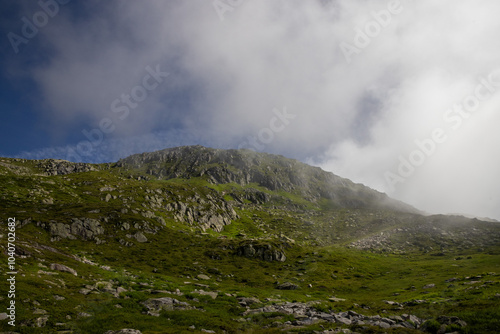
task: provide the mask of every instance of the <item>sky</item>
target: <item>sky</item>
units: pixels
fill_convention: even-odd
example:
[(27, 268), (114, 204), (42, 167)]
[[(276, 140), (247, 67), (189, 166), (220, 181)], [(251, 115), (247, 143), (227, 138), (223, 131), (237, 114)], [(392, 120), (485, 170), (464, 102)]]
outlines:
[(500, 2), (493, 0), (464, 1), (400, 0), (287, 0), (170, 0), (119, 1), (115, 0), (5, 0), (0, 3), (0, 156), (34, 159), (53, 158), (87, 162), (112, 162), (131, 154), (177, 146), (197, 144), (217, 148), (246, 148), (295, 158), (378, 190), (430, 213), (463, 213), (500, 220), (500, 132), (497, 128), (500, 123)]

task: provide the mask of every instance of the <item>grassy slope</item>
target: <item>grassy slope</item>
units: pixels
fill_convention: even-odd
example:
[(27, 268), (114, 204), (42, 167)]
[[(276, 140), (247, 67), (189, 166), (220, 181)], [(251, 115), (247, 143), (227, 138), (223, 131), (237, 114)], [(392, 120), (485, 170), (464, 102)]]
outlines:
[[(19, 221), (31, 217), (33, 222), (67, 221), (74, 217), (113, 217), (106, 225), (106, 244), (98, 245), (89, 241), (71, 240), (51, 241), (49, 233), (33, 223), (17, 230), (17, 245), (32, 254), (24, 258), (18, 256), (17, 297), (17, 323), (43, 316), (35, 314), (38, 309), (46, 310), (50, 316), (45, 328), (16, 327), (17, 331), (24, 333), (53, 333), (55, 327), (72, 329), (77, 333), (102, 333), (109, 329), (135, 328), (147, 333), (173, 333), (192, 332), (189, 326), (231, 332), (261, 330), (263, 325), (291, 320), (289, 316), (255, 315), (244, 321), (241, 314), (245, 309), (237, 304), (237, 296), (256, 297), (264, 304), (267, 297), (284, 301), (321, 301), (319, 308), (341, 311), (352, 309), (360, 313), (388, 315), (410, 313), (425, 318), (432, 318), (442, 314), (459, 316), (469, 323), (467, 333), (491, 333), (500, 330), (499, 284), (500, 247), (493, 247), (480, 251), (476, 249), (451, 249), (442, 256), (411, 249), (404, 254), (377, 254), (344, 247), (361, 231), (376, 233), (391, 226), (391, 213), (342, 210), (313, 205), (292, 194), (274, 193), (253, 185), (248, 186), (281, 198), (275, 202), (261, 205), (248, 203), (235, 206), (240, 217), (219, 234), (212, 231), (204, 233), (176, 221), (166, 212), (155, 209), (155, 214), (164, 218), (168, 226), (155, 235), (147, 234), (148, 242), (130, 247), (121, 246), (118, 242), (128, 232), (115, 229), (119, 222), (148, 222), (158, 225), (157, 221), (132, 213), (118, 214), (123, 206), (120, 200), (101, 201), (104, 194), (133, 196), (136, 202), (130, 205), (138, 210), (145, 210), (145, 189), (168, 189), (180, 196), (190, 196), (193, 191), (204, 192), (208, 187), (223, 193), (243, 192), (244, 188), (235, 184), (212, 186), (200, 179), (144, 182), (126, 178), (117, 169), (50, 177), (17, 175), (4, 169), (5, 174), (0, 176), (0, 195), (4, 204), (2, 221), (14, 216)], [(237, 256), (234, 250), (244, 238), (261, 238), (260, 242), (278, 242), (281, 233), (297, 240), (284, 249), (288, 260), (283, 263), (261, 261)], [(170, 296), (204, 310), (164, 312), (159, 318), (146, 315), (140, 301), (159, 296)], [(104, 292), (84, 295), (77, 292), (85, 286), (109, 280), (128, 290), (118, 298)], [(52, 263), (61, 263), (78, 270), (78, 276), (51, 271), (47, 267)], [(301, 288), (293, 291), (275, 290), (276, 283), (287, 281), (298, 284)], [(399, 303), (422, 300), (426, 302), (401, 309), (387, 304), (383, 300), (391, 300)], [(111, 267), (111, 271), (74, 260), (75, 255)], [(220, 292), (215, 300), (192, 292), (196, 289)], [(151, 294), (152, 290), (177, 290), (182, 292), (183, 296), (173, 296), (165, 293)], [(1, 246), (6, 247), (5, 224), (2, 224)], [(54, 204), (42, 204), (41, 199), (48, 196), (54, 198)], [(195, 279), (198, 274), (207, 274), (212, 278), (207, 281)], [(36, 173), (35, 162), (21, 164)], [(32, 246), (36, 244), (54, 247), (58, 252)], [(332, 296), (347, 299), (343, 302), (332, 302), (327, 299)], [(117, 190), (100, 192), (99, 188), (113, 185)], [(8, 291), (6, 281), (1, 280), (0, 291)], [(207, 252), (220, 256), (219, 261), (207, 256)], [(4, 310), (8, 300), (2, 295), (1, 305)], [(90, 313), (92, 317), (78, 317), (80, 312)], [(6, 254), (2, 253), (0, 261), (6, 265)], [(290, 202), (300, 209), (289, 211)], [(455, 276), (457, 281), (450, 283), (444, 281)], [(3, 321), (0, 329), (11, 330)], [(266, 332), (281, 332), (271, 326)], [(424, 289), (425, 284), (435, 284), (434, 288)], [(64, 300), (54, 299), (55, 295), (64, 296)], [(375, 218), (379, 225), (370, 227)], [(335, 325), (323, 324), (326, 329)], [(309, 329), (319, 329), (317, 324)], [(9, 160), (13, 165), (21, 163)], [(247, 237), (237, 236), (243, 232)]]

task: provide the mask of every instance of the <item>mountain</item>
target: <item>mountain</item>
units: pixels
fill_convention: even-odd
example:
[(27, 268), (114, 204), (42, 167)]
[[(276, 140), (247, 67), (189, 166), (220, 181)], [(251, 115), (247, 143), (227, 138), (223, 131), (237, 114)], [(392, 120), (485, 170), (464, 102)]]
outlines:
[(318, 203), (322, 200), (328, 201), (329, 205), (341, 208), (370, 208), (387, 209), (396, 211), (418, 213), (416, 209), (401, 202), (391, 199), (387, 195), (333, 174), (297, 161), (280, 156), (256, 152), (249, 150), (221, 150), (207, 148), (199, 146), (173, 148), (150, 153), (137, 154), (118, 161), (117, 167), (144, 173), (155, 178), (167, 180), (177, 178), (201, 178), (212, 184), (224, 184), (235, 183), (243, 187), (254, 184), (271, 191), (282, 191), (295, 194), (312, 203)]
[[(334, 332), (342, 327), (358, 333), (406, 333), (435, 332), (490, 333), (499, 330), (499, 251), (500, 223), (450, 215), (427, 215), (384, 194), (336, 175), (285, 157), (246, 150), (225, 150), (188, 146), (134, 155), (110, 164), (74, 163), (62, 160), (31, 160), (0, 158), (0, 195), (3, 207), (0, 244), (3, 264), (9, 264), (12, 280), (0, 283), (3, 292), (0, 330), (12, 331), (11, 321), (15, 321), (15, 331), (22, 333), (165, 333), (202, 332), (231, 333)], [(13, 300), (15, 305), (14, 311), (8, 310)], [(9, 297), (13, 288), (15, 297)]]

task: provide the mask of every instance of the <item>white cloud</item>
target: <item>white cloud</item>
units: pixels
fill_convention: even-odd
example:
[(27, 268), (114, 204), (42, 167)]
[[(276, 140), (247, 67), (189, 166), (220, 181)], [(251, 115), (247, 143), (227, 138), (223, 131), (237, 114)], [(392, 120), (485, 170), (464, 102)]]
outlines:
[(429, 211), (463, 211), (500, 218), (500, 210), (494, 205), (500, 198), (497, 155), (499, 139), (494, 124), (498, 124), (499, 93), (487, 100), (455, 131), (442, 119), (446, 110), (473, 93), (480, 79), (500, 67), (500, 44), (498, 38), (500, 3), (490, 0), (471, 2), (401, 0), (402, 11), (392, 15), (389, 23), (347, 62), (340, 47), (341, 43), (354, 43), (357, 28), (364, 29), (374, 20), (373, 13), (388, 10), (390, 1), (331, 1), (327, 6), (318, 1), (275, 1), (253, 0), (244, 2), (220, 20), (210, 1), (170, 1), (112, 2), (95, 9), (89, 19), (75, 22), (69, 19), (48, 27), (44, 41), (55, 50), (48, 64), (37, 69), (35, 75), (57, 129), (75, 120), (90, 119), (96, 126), (103, 117), (109, 117), (111, 101), (141, 82), (146, 66), (158, 64), (171, 74), (167, 83), (156, 90), (134, 111), (134, 116), (117, 123), (117, 130), (108, 136), (140, 135), (155, 130), (165, 130), (181, 127), (187, 133), (196, 133), (210, 142), (235, 147), (248, 135), (256, 135), (273, 118), (272, 109), (284, 107), (297, 116), (265, 149), (309, 160), (340, 175), (382, 190), (389, 190), (383, 173), (397, 170), (399, 156), (407, 157), (416, 148), (414, 140), (429, 138), (435, 128), (443, 127), (448, 137), (413, 175), (397, 185), (391, 195)]

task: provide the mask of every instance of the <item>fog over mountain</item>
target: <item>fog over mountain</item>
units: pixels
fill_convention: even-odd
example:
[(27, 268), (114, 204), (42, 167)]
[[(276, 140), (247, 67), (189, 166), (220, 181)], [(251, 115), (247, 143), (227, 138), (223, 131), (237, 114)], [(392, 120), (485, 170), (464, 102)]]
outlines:
[[(13, 129), (18, 133), (20, 143), (0, 149), (0, 155), (30, 158), (57, 158), (88, 162), (114, 161), (131, 154), (183, 145), (199, 144), (219, 148), (248, 148), (295, 158), (386, 193), (392, 197), (432, 213), (456, 212), (500, 219), (499, 132), (496, 128), (500, 117), (500, 45), (498, 39), (500, 3), (490, 0), (472, 2), (440, 1), (263, 1), (94, 1), (61, 3), (46, 10), (36, 2), (21, 1), (7, 10), (1, 28), (4, 33), (2, 63), (2, 86), (9, 86), (4, 98), (6, 118), (4, 137)], [(45, 10), (55, 14), (29, 38), (23, 35), (23, 16), (32, 23), (36, 13)], [(10, 35), (9, 31), (25, 39), (22, 43)]]

